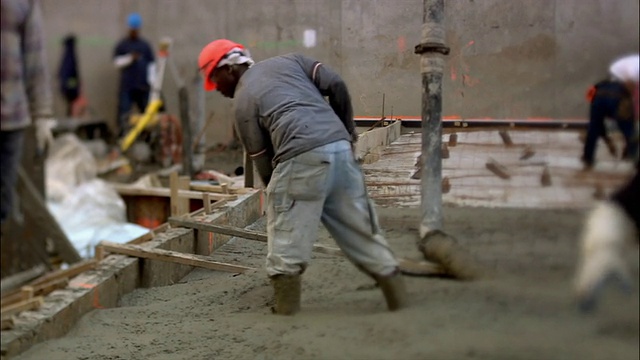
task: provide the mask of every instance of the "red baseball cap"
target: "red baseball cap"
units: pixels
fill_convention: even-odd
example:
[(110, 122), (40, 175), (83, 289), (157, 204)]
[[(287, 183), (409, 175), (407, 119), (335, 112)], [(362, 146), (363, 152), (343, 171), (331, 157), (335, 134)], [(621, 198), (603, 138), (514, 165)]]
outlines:
[(211, 72), (215, 69), (222, 58), (230, 51), (235, 48), (245, 49), (243, 45), (234, 42), (227, 39), (218, 39), (211, 42), (202, 49), (199, 55), (198, 64), (200, 70), (205, 78), (204, 85), (205, 90), (212, 91), (217, 88), (217, 84), (211, 81), (210, 78)]

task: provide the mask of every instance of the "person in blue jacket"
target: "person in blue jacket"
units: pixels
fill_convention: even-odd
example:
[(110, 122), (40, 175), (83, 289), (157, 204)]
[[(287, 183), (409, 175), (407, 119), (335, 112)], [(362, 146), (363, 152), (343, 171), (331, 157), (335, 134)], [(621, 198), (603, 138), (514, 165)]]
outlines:
[(115, 48), (114, 53), (114, 63), (121, 73), (119, 91), (119, 98), (117, 118), (120, 136), (126, 132), (128, 118), (134, 104), (138, 107), (139, 111), (143, 113), (148, 103), (151, 86), (155, 72), (155, 58), (150, 44), (140, 36), (140, 29), (142, 25), (142, 17), (137, 13), (132, 13), (127, 17), (127, 22), (129, 30), (128, 36), (120, 41)]

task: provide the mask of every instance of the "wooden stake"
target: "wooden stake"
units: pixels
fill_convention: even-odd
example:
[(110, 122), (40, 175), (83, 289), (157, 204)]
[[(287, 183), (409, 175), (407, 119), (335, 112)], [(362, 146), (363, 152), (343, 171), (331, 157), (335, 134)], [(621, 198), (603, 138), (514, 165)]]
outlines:
[[(180, 197), (178, 201), (178, 215), (183, 215), (189, 213), (190, 209), (190, 199), (182, 197)], [(188, 191), (190, 184), (190, 176), (180, 176), (178, 180), (178, 190)]]
[(173, 171), (170, 175), (170, 210), (171, 216), (176, 216), (180, 215), (179, 210), (179, 196), (178, 198), (179, 182), (178, 173)]
[(492, 158), (489, 158), (489, 159), (486, 164), (486, 168), (492, 172), (496, 175), (504, 179), (510, 179), (510, 174), (509, 174), (507, 169)]
[(501, 130), (500, 129), (499, 134), (502, 139), (503, 143), (507, 146), (512, 146), (513, 144), (513, 142), (509, 134), (506, 130)]
[(103, 247), (99, 245), (98, 244), (95, 248), (95, 258), (98, 262), (102, 261), (105, 257), (106, 254)]
[(550, 172), (548, 166), (543, 167), (543, 171), (541, 177), (541, 182), (542, 186), (546, 187), (552, 185), (551, 177)]
[(535, 155), (535, 151), (533, 150), (532, 146), (529, 145), (524, 148), (522, 153), (520, 157), (520, 160), (526, 160), (534, 156)]
[(451, 188), (450, 181), (448, 177), (444, 177), (442, 180), (442, 193), (445, 194), (449, 192)]
[(212, 211), (212, 206), (211, 199), (209, 193), (203, 193), (203, 206), (205, 210), (205, 214), (210, 214)]
[(450, 156), (449, 150), (447, 145), (448, 144), (444, 143), (441, 146), (441, 155), (443, 159), (448, 159)]
[(453, 133), (449, 135), (448, 145), (451, 147), (455, 147), (457, 145), (457, 141), (458, 137), (456, 133)]
[(127, 245), (102, 241), (101, 244), (107, 251), (114, 253), (136, 257), (162, 261), (215, 270), (236, 273), (241, 273), (252, 268), (244, 266), (217, 262), (212, 261), (210, 257), (206, 256), (191, 254), (186, 254), (174, 251), (159, 249), (150, 249), (135, 245)]

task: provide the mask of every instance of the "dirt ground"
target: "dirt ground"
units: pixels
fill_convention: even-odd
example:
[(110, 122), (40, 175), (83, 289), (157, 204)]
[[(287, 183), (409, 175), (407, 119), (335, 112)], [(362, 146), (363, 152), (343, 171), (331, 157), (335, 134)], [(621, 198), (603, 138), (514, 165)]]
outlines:
[[(344, 259), (317, 254), (303, 277), (302, 312), (292, 318), (270, 315), (269, 307), (272, 291), (263, 269), (267, 245), (247, 240), (234, 240), (213, 256), (216, 260), (255, 266), (259, 269), (240, 275), (196, 269), (178, 284), (161, 288), (139, 289), (123, 298), (119, 308), (95, 310), (85, 316), (66, 337), (37, 345), (20, 356), (19, 360), (38, 359), (64, 360), (79, 359), (464, 359), (609, 359), (639, 359), (639, 334), (638, 283), (631, 295), (609, 288), (597, 313), (587, 316), (578, 312), (571, 296), (570, 285), (577, 253), (577, 236), (584, 217), (584, 211), (463, 208), (445, 208), (445, 229), (475, 253), (482, 264), (493, 271), (493, 277), (473, 282), (460, 282), (446, 279), (406, 277), (413, 306), (395, 313), (387, 312), (380, 291), (372, 286), (372, 282)], [(395, 251), (402, 256), (419, 258), (415, 244), (419, 214), (416, 208), (380, 208), (381, 222)], [(319, 242), (333, 243), (324, 231)]]

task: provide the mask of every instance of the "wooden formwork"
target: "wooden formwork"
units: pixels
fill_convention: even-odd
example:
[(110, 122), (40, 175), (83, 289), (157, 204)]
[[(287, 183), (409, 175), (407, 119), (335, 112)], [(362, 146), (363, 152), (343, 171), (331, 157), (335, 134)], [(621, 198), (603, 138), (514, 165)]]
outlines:
[[(173, 284), (185, 276), (200, 263), (171, 259), (155, 256), (148, 258), (109, 254), (109, 250), (118, 251), (105, 246), (97, 255), (102, 259), (86, 261), (92, 265), (80, 274), (66, 274), (66, 278), (57, 276), (46, 281), (39, 279), (40, 287), (32, 288), (29, 296), (29, 290), (19, 291), (13, 307), (8, 307), (7, 317), (2, 320), (3, 328), (1, 342), (1, 353), (3, 359), (15, 356), (37, 343), (64, 336), (84, 314), (95, 309), (117, 307), (121, 297), (139, 287), (153, 287)], [(232, 236), (205, 232), (196, 229), (172, 228), (168, 225), (164, 225), (152, 234), (126, 244), (125, 248), (141, 250), (141, 254), (149, 253), (166, 255), (179, 254), (179, 258), (193, 258), (206, 262), (206, 257), (219, 247), (225, 244)], [(199, 216), (198, 221), (206, 224), (225, 225), (244, 227), (256, 221), (262, 214), (262, 192), (258, 190), (247, 190), (246, 194), (239, 194), (234, 198), (209, 205), (207, 210), (203, 209), (198, 211)], [(38, 296), (45, 286), (55, 289), (46, 296)], [(26, 291), (26, 301), (21, 300)], [(62, 282), (66, 287), (59, 289)], [(232, 264), (228, 271), (235, 269)]]

